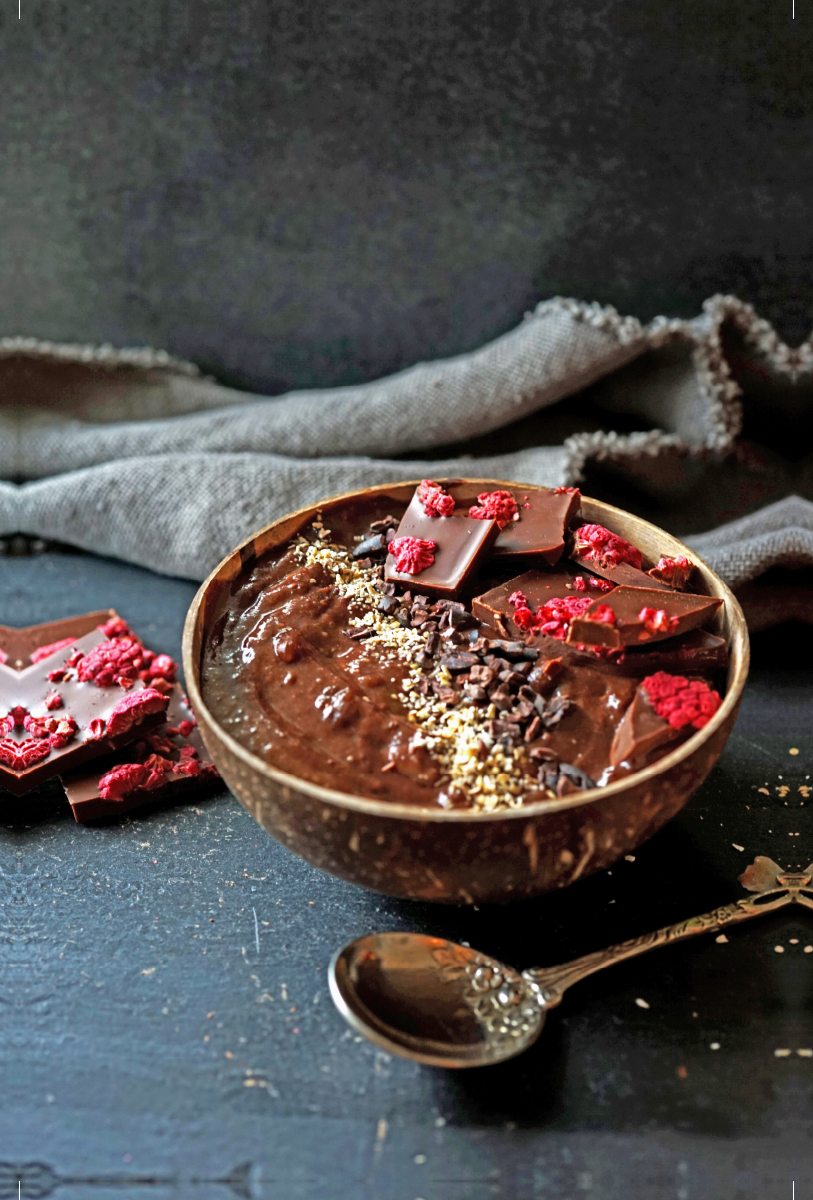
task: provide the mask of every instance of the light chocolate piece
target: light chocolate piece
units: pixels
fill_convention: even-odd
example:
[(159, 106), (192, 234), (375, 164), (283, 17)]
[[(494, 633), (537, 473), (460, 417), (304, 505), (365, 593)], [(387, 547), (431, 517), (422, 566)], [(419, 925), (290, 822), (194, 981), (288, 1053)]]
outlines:
[(416, 494), (412, 499), (400, 523), (394, 539), (412, 538), (435, 543), (434, 562), (414, 574), (396, 571), (393, 553), (388, 554), (385, 565), (385, 580), (400, 583), (415, 592), (453, 598), (459, 595), (482, 562), (488, 557), (499, 531), (496, 521), (471, 519), (463, 516), (435, 517), (427, 515)]
[[(693, 595), (670, 590), (666, 592), (650, 588), (627, 587), (622, 585), (597, 600), (582, 614), (572, 619), (566, 640), (572, 643), (613, 647), (638, 646), (676, 636), (698, 627), (712, 619), (722, 604), (722, 600), (711, 597)], [(604, 615), (611, 619), (603, 620)]]

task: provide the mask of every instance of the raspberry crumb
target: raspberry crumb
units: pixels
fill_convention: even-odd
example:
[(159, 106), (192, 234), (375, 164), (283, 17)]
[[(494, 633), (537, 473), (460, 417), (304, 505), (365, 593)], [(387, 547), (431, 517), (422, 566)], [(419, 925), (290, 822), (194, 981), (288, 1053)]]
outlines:
[(62, 698), (58, 692), (55, 691), (48, 694), (45, 699), (45, 707), (50, 711), (52, 711), (63, 707), (63, 703)]
[(30, 658), (31, 663), (34, 664), (39, 662), (53, 654), (68, 647), (76, 641), (76, 637), (68, 637), (47, 645), (39, 647), (31, 653)]
[(407, 537), (395, 538), (389, 545), (389, 551), (395, 556), (395, 570), (400, 573), (415, 575), (434, 564), (434, 552), (437, 548), (437, 543), (432, 540)]
[(478, 495), (478, 505), (470, 507), (468, 513), (470, 518), (489, 520), (495, 520), (500, 530), (509, 523), (519, 517), (518, 508), (514, 498), (510, 492), (503, 490), (498, 490), (491, 493), (483, 493)]
[(610, 625), (616, 624), (616, 614), (609, 605), (603, 604), (598, 606), (594, 613), (590, 614), (589, 619), (598, 622)]
[(630, 543), (612, 533), (604, 527), (596, 524), (586, 524), (577, 529), (575, 536), (575, 551), (582, 557), (602, 562), (610, 566), (616, 566), (620, 563), (627, 563), (638, 569), (642, 567), (643, 559), (642, 552)]
[(704, 680), (698, 679), (692, 680), (661, 671), (643, 679), (641, 685), (656, 713), (674, 729), (679, 730), (689, 725), (696, 729), (702, 729), (720, 707), (721, 699), (718, 693), (710, 688)]
[(139, 764), (123, 764), (116, 767), (101, 777), (98, 784), (99, 793), (102, 799), (118, 799), (140, 788), (148, 778), (148, 771), (145, 765)]
[(454, 499), (438, 484), (429, 480), (423, 480), (419, 485), (417, 491), (418, 499), (427, 515), (433, 517), (448, 517), (453, 514), (455, 506)]
[(644, 625), (645, 630), (652, 634), (672, 632), (678, 625), (677, 617), (670, 617), (665, 610), (656, 610), (650, 607), (645, 607), (640, 611), (638, 618)]

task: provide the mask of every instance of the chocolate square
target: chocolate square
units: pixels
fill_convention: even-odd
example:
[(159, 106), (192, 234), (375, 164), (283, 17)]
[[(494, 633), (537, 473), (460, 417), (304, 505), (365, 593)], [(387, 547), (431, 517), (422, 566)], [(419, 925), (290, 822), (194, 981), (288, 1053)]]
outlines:
[(395, 571), (395, 557), (389, 553), (385, 565), (385, 579), (408, 586), (412, 591), (454, 598), (461, 592), (490, 552), (499, 531), (496, 521), (471, 519), (463, 516), (433, 517), (427, 515), (415, 493), (396, 531), (396, 538), (407, 537), (434, 541), (436, 545), (433, 564), (414, 575)]
[[(518, 520), (509, 522), (498, 534), (492, 553), (496, 558), (525, 557), (539, 557), (552, 566), (558, 563), (564, 551), (567, 531), (579, 510), (581, 496), (578, 489), (557, 492), (556, 490), (524, 492), (521, 488), (512, 488), (511, 492), (517, 504)], [(478, 488), (473, 485), (450, 485), (448, 489), (460, 510), (467, 514), (469, 507), (478, 505)]]

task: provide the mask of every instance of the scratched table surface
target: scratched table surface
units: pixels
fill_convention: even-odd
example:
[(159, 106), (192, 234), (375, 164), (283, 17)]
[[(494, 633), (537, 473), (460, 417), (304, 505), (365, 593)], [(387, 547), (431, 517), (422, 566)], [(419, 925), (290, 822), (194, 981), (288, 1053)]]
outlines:
[[(519, 967), (553, 964), (740, 897), (737, 877), (757, 853), (789, 866), (813, 859), (809, 819), (812, 629), (786, 626), (755, 638), (754, 666), (737, 726), (716, 769), (682, 814), (627, 862), (554, 895), (505, 907), (447, 909), (377, 896), (315, 871), (270, 839), (226, 791), (94, 828), (77, 827), (55, 782), (17, 801), (3, 792), (0, 837), (0, 1196), (76, 1200), (228, 1200), (229, 1196), (286, 1200), (522, 1200), (526, 1197), (670, 1200), (787, 1200), (813, 1196), (813, 1169), (807, 1149), (811, 1132), (813, 923), (798, 906), (729, 932), (724, 944), (710, 936), (616, 967), (573, 988), (530, 1052), (507, 1064), (475, 1072), (443, 1072), (389, 1057), (350, 1032), (330, 1002), (325, 971), (333, 950), (354, 936), (375, 929), (419, 929), (465, 941)], [(25, 625), (95, 608), (115, 606), (153, 647), (179, 655), (182, 622), (194, 585), (86, 555), (51, 552), (0, 560), (0, 623)]]

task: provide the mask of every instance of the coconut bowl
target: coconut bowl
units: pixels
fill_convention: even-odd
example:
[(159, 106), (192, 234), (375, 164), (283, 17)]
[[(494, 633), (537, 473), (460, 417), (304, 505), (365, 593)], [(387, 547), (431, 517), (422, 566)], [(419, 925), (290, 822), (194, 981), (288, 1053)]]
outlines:
[[(264, 527), (232, 551), (202, 584), (189, 610), (184, 627), (183, 660), (187, 689), (205, 743), (227, 786), (261, 826), (287, 848), (322, 870), (364, 887), (398, 897), (454, 904), (497, 902), (530, 897), (571, 883), (609, 866), (652, 836), (687, 803), (718, 759), (735, 722), (748, 671), (749, 647), (746, 623), (738, 603), (726, 584), (684, 544), (656, 526), (610, 505), (583, 496), (581, 510), (584, 520), (601, 524), (638, 546), (654, 562), (661, 554), (684, 555), (697, 566), (695, 591), (722, 598), (713, 632), (725, 638), (730, 653), (726, 692), (721, 706), (706, 726), (655, 763), (620, 781), (563, 798), (496, 812), (415, 808), (327, 789), (275, 768), (243, 747), (221, 727), (201, 697), (201, 662), (209, 632), (227, 604), (233, 583), (258, 559), (309, 526), (319, 510), (328, 529), (334, 512), (338, 521), (343, 507), (359, 497), (379, 497), (405, 507), (418, 483), (413, 481), (343, 494), (299, 510)], [(466, 479), (452, 482), (527, 491), (539, 490), (514, 482)]]

